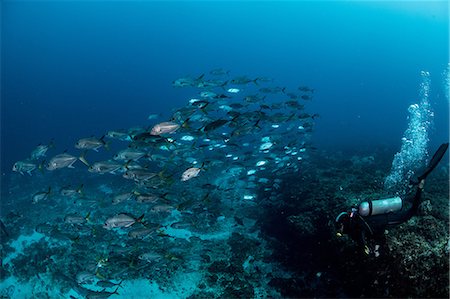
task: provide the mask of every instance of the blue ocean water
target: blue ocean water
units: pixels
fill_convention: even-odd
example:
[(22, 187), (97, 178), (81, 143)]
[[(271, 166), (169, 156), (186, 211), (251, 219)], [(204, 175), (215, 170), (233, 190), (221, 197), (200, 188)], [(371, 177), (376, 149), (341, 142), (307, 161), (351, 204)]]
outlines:
[(322, 115), (316, 129), (315, 141), (322, 146), (351, 148), (384, 144), (399, 147), (401, 134), (406, 127), (407, 107), (418, 100), (420, 70), (432, 73), (432, 107), (436, 113), (432, 141), (437, 144), (448, 137), (448, 101), (444, 95), (441, 74), (448, 64), (448, 5), (446, 1), (383, 2), (309, 1), (289, 2), (223, 1), (208, 1), (80, 2), (4, 1), (2, 7), (2, 144), (1, 157), (3, 173), (34, 146), (54, 138), (65, 148), (71, 147), (74, 139), (80, 136), (101, 134), (109, 129), (141, 124), (149, 113), (161, 113), (185, 103), (183, 93), (172, 88), (171, 83), (175, 78), (188, 75), (198, 75), (218, 67), (229, 69), (235, 74), (272, 77), (287, 85), (309, 85), (317, 91), (310, 109)]
[(162, 114), (164, 119), (171, 116), (174, 110), (184, 106), (196, 90), (174, 88), (171, 82), (180, 77), (197, 77), (219, 67), (230, 71), (230, 77), (242, 76), (275, 78), (274, 86), (307, 86), (314, 89), (314, 99), (307, 103), (307, 112), (321, 115), (315, 121), (311, 142), (315, 148), (333, 153), (348, 150), (367, 153), (372, 149), (385, 148), (393, 154), (401, 148), (403, 135), (408, 126), (409, 106), (421, 101), (421, 71), (430, 72), (430, 108), (434, 113), (433, 122), (428, 131), (430, 153), (449, 138), (449, 112), (448, 83), (443, 76), (449, 62), (449, 38), (448, 1), (138, 1), (19, 1), (7, 0), (1, 2), (1, 157), (2, 193), (9, 191), (13, 164), (27, 157), (38, 144), (48, 144), (52, 139), (56, 146), (54, 154), (72, 150), (79, 137), (101, 136), (110, 130), (153, 125), (147, 118), (151, 114)]

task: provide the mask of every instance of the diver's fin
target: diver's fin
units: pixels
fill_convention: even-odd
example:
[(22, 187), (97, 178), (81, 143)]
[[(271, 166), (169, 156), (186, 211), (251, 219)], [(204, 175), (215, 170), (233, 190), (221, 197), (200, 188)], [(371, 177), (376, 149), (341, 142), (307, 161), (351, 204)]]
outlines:
[(420, 181), (426, 178), (434, 169), (438, 164), (444, 155), (448, 148), (449, 144), (450, 143), (443, 143), (438, 149), (433, 156), (427, 167), (427, 168), (422, 175), (418, 176), (418, 181)]

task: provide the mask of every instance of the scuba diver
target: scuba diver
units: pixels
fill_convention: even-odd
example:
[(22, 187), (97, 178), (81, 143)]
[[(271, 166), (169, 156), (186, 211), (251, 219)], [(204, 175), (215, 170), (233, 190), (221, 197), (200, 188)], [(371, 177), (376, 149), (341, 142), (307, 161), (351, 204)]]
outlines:
[(384, 243), (384, 232), (387, 227), (403, 223), (407, 221), (416, 214), (421, 201), (421, 196), (424, 186), (426, 178), (438, 164), (447, 150), (449, 143), (443, 143), (435, 153), (432, 158), (423, 174), (418, 176), (416, 180), (411, 180), (409, 192), (403, 198), (397, 197), (362, 202), (357, 207), (353, 206), (350, 211), (340, 213), (336, 218), (336, 223), (338, 231), (336, 235), (340, 238), (343, 234), (347, 234), (362, 247), (367, 255), (372, 254), (377, 258), (379, 255), (380, 243)]

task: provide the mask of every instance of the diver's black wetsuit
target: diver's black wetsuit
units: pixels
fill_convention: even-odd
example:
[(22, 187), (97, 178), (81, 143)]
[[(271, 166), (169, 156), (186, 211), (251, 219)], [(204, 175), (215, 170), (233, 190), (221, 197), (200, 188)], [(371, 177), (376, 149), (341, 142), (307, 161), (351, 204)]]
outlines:
[(385, 242), (384, 231), (389, 226), (397, 225), (407, 221), (416, 214), (421, 201), (421, 197), (424, 185), (425, 179), (437, 165), (444, 155), (449, 145), (448, 143), (444, 143), (438, 149), (431, 160), (427, 168), (421, 176), (417, 177), (416, 181), (411, 183), (411, 190), (402, 199), (402, 208), (400, 211), (377, 215), (366, 216), (366, 217), (359, 215), (356, 208), (353, 208), (347, 223), (344, 226), (343, 233), (347, 234), (366, 250), (373, 251), (374, 247), (369, 243), (374, 242), (379, 245)]
[(403, 205), (404, 205), (401, 210), (397, 212), (378, 215), (374, 215), (365, 217), (358, 214), (351, 218), (348, 226), (345, 232), (350, 235), (352, 239), (356, 241), (359, 245), (363, 246), (374, 247), (369, 245), (367, 240), (372, 240), (379, 244), (385, 242), (384, 232), (387, 227), (397, 225), (407, 221), (416, 214), (421, 201), (421, 197), (423, 188), (420, 188), (418, 184), (412, 187), (416, 190), (411, 192), (402, 199)]

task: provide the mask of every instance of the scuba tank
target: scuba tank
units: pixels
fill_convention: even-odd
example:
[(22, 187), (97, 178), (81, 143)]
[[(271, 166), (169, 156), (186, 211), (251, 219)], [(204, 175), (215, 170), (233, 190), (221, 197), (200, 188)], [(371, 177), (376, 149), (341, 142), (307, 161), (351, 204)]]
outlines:
[(358, 214), (365, 217), (366, 216), (377, 215), (389, 213), (394, 212), (401, 210), (402, 206), (402, 199), (399, 197), (394, 197), (390, 198), (382, 199), (371, 201), (366, 201), (359, 204), (358, 209)]
[[(399, 197), (393, 197), (391, 198), (382, 199), (371, 201), (366, 201), (359, 204), (358, 209), (358, 214), (364, 217), (368, 216), (375, 215), (385, 214), (398, 211), (402, 209), (402, 199)], [(438, 149), (433, 156), (426, 169), (422, 175), (418, 176), (416, 181), (411, 183), (416, 184), (425, 179), (431, 173), (441, 160), (448, 148), (449, 143), (443, 143)]]

